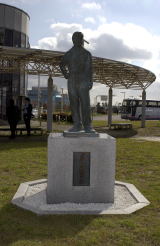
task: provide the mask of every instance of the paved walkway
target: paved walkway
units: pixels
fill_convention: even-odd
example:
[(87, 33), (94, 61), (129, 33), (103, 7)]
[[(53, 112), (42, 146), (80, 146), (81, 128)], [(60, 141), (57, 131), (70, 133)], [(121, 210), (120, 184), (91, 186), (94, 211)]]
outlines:
[[(104, 114), (105, 115), (99, 115), (93, 116), (93, 120), (104, 120), (108, 121), (108, 115)], [(123, 121), (123, 119), (121, 119), (121, 115), (120, 114), (116, 115), (118, 114), (113, 114), (112, 116), (112, 120), (115, 121)]]
[(142, 141), (140, 140), (147, 141), (155, 141), (153, 142), (157, 141), (155, 142), (160, 142), (160, 137), (152, 136), (134, 136), (130, 138), (137, 140), (138, 140)]

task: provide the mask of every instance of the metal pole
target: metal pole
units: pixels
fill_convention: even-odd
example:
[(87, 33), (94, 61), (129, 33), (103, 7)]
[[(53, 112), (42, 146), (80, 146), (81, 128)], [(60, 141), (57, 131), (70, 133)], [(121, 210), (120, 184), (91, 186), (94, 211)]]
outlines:
[(25, 96), (27, 96), (28, 92), (28, 73), (25, 73)]
[(108, 97), (109, 95), (108, 108), (108, 123), (109, 129), (112, 123), (112, 89), (110, 86), (109, 91), (109, 93)]
[(52, 112), (53, 114), (52, 110), (53, 112), (53, 80), (51, 76), (49, 76), (48, 81), (48, 94), (47, 109), (47, 130), (48, 132), (52, 132), (52, 127), (53, 117)]
[(40, 103), (40, 98), (41, 94), (39, 93), (41, 93), (40, 88), (40, 75), (38, 72), (38, 119), (41, 127), (41, 116)]
[(61, 88), (61, 114), (63, 111), (64, 106), (63, 103), (64, 105), (63, 100), (63, 88)]
[(145, 89), (143, 89), (142, 94), (142, 112), (141, 127), (144, 128), (145, 128), (145, 118), (146, 104), (146, 93)]

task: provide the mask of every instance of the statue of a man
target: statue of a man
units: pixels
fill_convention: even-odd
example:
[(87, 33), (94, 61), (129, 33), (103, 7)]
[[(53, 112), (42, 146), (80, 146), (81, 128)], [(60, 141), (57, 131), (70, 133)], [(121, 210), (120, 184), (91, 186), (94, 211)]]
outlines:
[(69, 51), (65, 53), (60, 64), (60, 68), (65, 78), (68, 79), (68, 91), (73, 121), (74, 125), (68, 132), (76, 132), (81, 131), (83, 126), (85, 132), (89, 133), (96, 132), (91, 126), (91, 122), (90, 101), (89, 90), (91, 89), (93, 84), (92, 79), (92, 57), (89, 51), (84, 48), (84, 43), (83, 34), (80, 32), (75, 32), (72, 37), (73, 47)]

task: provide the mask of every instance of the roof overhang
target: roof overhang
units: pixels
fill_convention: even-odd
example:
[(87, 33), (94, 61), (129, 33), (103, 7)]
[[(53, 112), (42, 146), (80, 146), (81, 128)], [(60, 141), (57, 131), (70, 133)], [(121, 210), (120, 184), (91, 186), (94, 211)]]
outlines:
[[(48, 50), (35, 49), (25, 48), (19, 48), (0, 46), (0, 72), (3, 73), (25, 72), (33, 75), (37, 74), (41, 74), (56, 77), (63, 77), (59, 65), (64, 52)], [(146, 89), (149, 85), (155, 81), (156, 77), (152, 72), (148, 70), (141, 67), (118, 61), (97, 57), (93, 57), (92, 61), (93, 63), (93, 81), (99, 83), (105, 84), (109, 87), (117, 88), (136, 89)]]

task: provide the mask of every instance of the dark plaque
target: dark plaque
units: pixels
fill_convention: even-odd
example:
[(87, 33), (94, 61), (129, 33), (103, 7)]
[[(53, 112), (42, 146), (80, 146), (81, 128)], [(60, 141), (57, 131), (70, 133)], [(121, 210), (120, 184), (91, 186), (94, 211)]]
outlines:
[(90, 184), (90, 152), (73, 152), (73, 186), (89, 186)]

